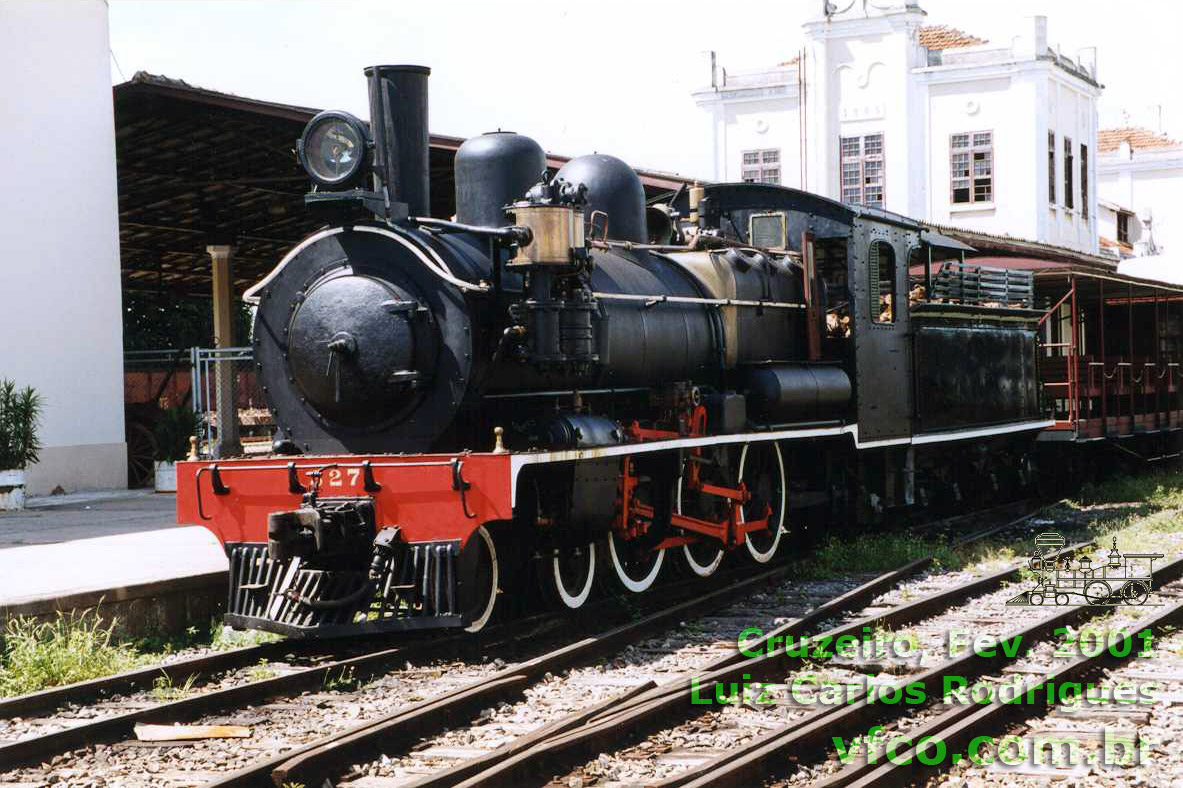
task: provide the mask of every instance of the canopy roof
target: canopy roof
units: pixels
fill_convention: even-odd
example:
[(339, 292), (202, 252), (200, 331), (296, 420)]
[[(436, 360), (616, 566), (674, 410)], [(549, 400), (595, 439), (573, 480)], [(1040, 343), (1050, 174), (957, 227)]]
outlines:
[[(295, 156), (295, 141), (317, 109), (251, 99), (196, 87), (177, 79), (140, 72), (114, 89), (122, 277), (124, 289), (165, 290), (208, 295), (211, 273), (207, 244), (235, 245), (235, 289), (240, 291), (262, 278), (291, 247), (324, 222), (306, 210), (302, 200), (310, 184)], [(432, 215), (448, 218), (454, 211), (453, 158), (463, 138), (432, 134), (430, 151)], [(639, 170), (649, 196), (675, 190), (689, 180), (673, 175)], [(547, 163), (558, 169), (570, 157), (550, 155)]]

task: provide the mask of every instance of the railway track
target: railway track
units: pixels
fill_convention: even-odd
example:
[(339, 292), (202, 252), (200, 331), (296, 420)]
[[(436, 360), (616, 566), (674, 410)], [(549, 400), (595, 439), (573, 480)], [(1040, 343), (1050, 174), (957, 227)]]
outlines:
[[(670, 678), (691, 671), (705, 673), (736, 668), (744, 658), (717, 643), (733, 640), (737, 621), (756, 622), (781, 633), (805, 631), (846, 610), (856, 610), (927, 566), (924, 559), (861, 584), (822, 582), (793, 584), (805, 594), (794, 599), (784, 588), (760, 595), (758, 590), (779, 578), (780, 568), (649, 614), (645, 617), (503, 667), (499, 662), (429, 662), (432, 649), (456, 651), (463, 639), (446, 638), (332, 659), (308, 644), (278, 643), (205, 659), (204, 670), (235, 668), (197, 694), (168, 703), (149, 703), (142, 694), (120, 712), (118, 699), (113, 712), (92, 720), (44, 718), (40, 721), (61, 728), (37, 736), (36, 721), (6, 713), (7, 730), (0, 726), (0, 739), (22, 737), (0, 746), (0, 780), (43, 780), (46, 785), (267, 785), (273, 781), (310, 785), (355, 772), (369, 760), (404, 756), (423, 739), (467, 729), (471, 720), (502, 727), (500, 741), (512, 754), (522, 754), (566, 731), (574, 731), (613, 710), (670, 697)], [(250, 740), (204, 742), (178, 747), (128, 741), (137, 723), (251, 723), (255, 734)], [(0, 709), (42, 710), (66, 698), (72, 705), (111, 689), (132, 690), (150, 677), (146, 671), (8, 701)], [(526, 628), (510, 628), (481, 642), (487, 653), (509, 653), (524, 640), (541, 638), (556, 619), (543, 619)], [(503, 718), (580, 684), (580, 678), (604, 672), (597, 691), (578, 689), (578, 697), (516, 723)], [(253, 657), (281, 654), (286, 661), (267, 664), (275, 675), (251, 678)], [(626, 670), (594, 664), (630, 651), (626, 663), (647, 665), (646, 670)], [(500, 765), (507, 753), (494, 747), (465, 767)], [(704, 615), (743, 598), (747, 607), (711, 619)], [(170, 676), (179, 679), (197, 664), (172, 666)], [(956, 591), (965, 595), (985, 586), (970, 582)], [(374, 677), (381, 677), (357, 693), (351, 686)], [(801, 618), (778, 626), (786, 615)]]
[[(1045, 779), (1086, 777), (1092, 767), (1125, 767), (1146, 756), (1156, 742), (1151, 739), (1139, 743), (1140, 728), (1149, 728), (1150, 713), (1143, 701), (1114, 702), (1111, 691), (1120, 681), (1130, 681), (1131, 688), (1146, 677), (1177, 692), (1183, 680), (1177, 669), (1183, 664), (1173, 652), (1183, 641), (1178, 635), (1169, 636), (1183, 620), (1183, 589), (1177, 585), (1166, 592), (1168, 603), (1162, 607), (1114, 616), (1104, 624), (1105, 645), (1094, 653), (1074, 654), (1071, 645), (1054, 639), (1046, 641), (1021, 663), (983, 679), (1000, 684), (1008, 678), (1022, 677), (1022, 693), (1033, 702), (1012, 705), (997, 700), (986, 704), (967, 702), (930, 714), (924, 724), (909, 733), (914, 745), (901, 745), (893, 757), (844, 769), (812, 785), (834, 788), (849, 786), (899, 786), (920, 784), (943, 769), (969, 763), (967, 771), (992, 772), (1000, 782), (1018, 773)], [(1102, 709), (1074, 694), (1069, 703), (1047, 701), (1047, 688), (1079, 683), (1083, 686), (1094, 680), (1097, 691), (1090, 694)], [(1072, 755), (1066, 752), (1039, 752), (1030, 746), (1040, 739), (1055, 741), (1070, 749), (1120, 740), (1122, 752), (1102, 753), (1088, 746)], [(1140, 670), (1139, 662), (1157, 650), (1167, 661), (1158, 663), (1154, 672)], [(1026, 720), (1029, 724), (1019, 726), (1026, 738), (1013, 733), (1004, 742), (1001, 737)], [(1168, 639), (1145, 652), (1142, 647), (1166, 634)], [(1069, 763), (1042, 763), (1040, 755)], [(938, 745), (946, 756), (937, 758)], [(1176, 564), (1173, 575), (1182, 573)]]
[[(520, 785), (544, 785), (557, 776), (556, 784), (580, 784), (603, 778), (644, 785), (664, 781), (675, 768), (694, 762), (697, 766), (683, 771), (682, 780), (713, 762), (719, 720), (706, 719), (711, 735), (703, 737), (704, 747), (680, 746), (678, 761), (666, 761), (670, 769), (642, 770), (605, 774), (603, 767), (624, 759), (641, 766), (644, 752), (663, 753), (663, 741), (691, 741), (691, 726), (701, 727), (707, 704), (696, 704), (694, 699), (716, 698), (717, 687), (729, 696), (746, 682), (761, 681), (782, 689), (803, 672), (815, 670), (804, 657), (780, 654), (745, 658), (738, 651), (698, 675), (659, 688), (609, 710), (572, 733), (543, 742), (525, 752), (476, 773), (460, 784), (465, 786)], [(1019, 569), (1006, 569), (976, 578), (946, 576), (945, 589), (922, 598), (890, 605), (893, 595), (837, 621), (835, 626), (815, 628), (819, 621), (805, 621), (763, 634), (763, 642), (788, 635), (836, 639), (881, 627), (895, 629), (937, 618), (950, 608), (977, 609), (986, 594), (1001, 598), (1014, 594), (1002, 585), (1017, 578)], [(754, 741), (768, 730), (795, 730), (811, 715), (805, 710), (790, 711), (787, 719), (766, 718), (765, 710), (744, 704), (713, 706), (723, 718), (752, 711), (747, 739)], [(832, 716), (846, 706), (826, 706), (819, 709), (811, 723), (820, 736), (827, 737)], [(921, 583), (895, 591), (894, 598), (926, 590)], [(759, 784), (760, 775), (748, 774), (743, 785)], [(302, 778), (305, 773), (295, 769), (282, 774)], [(760, 648), (754, 642), (744, 645), (750, 653)], [(414, 785), (445, 785), (440, 781), (425, 781)], [(742, 721), (723, 719), (728, 726), (741, 725)], [(740, 748), (719, 756), (730, 760)], [(851, 663), (847, 673), (856, 674), (858, 665)], [(818, 742), (803, 742), (807, 749)]]

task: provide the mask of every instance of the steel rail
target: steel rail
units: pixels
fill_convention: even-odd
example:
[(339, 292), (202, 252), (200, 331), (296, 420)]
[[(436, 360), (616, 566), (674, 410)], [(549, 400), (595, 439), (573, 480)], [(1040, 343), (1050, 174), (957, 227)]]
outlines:
[[(1041, 503), (1032, 497), (993, 506), (968, 514), (959, 514), (917, 523), (907, 527), (907, 531), (918, 534), (934, 531), (940, 531), (967, 519), (988, 517), (1005, 514), (1015, 514), (1018, 519), (1011, 520), (998, 528), (999, 531), (1016, 525), (1038, 513)], [(979, 530), (963, 537), (952, 545), (977, 540), (988, 534), (991, 529)], [(1033, 504), (1037, 504), (1035, 510), (1027, 511)]]
[[(409, 784), (404, 788), (446, 788), (515, 757), (535, 745), (573, 730), (579, 726), (637, 704), (649, 701), (661, 688), (650, 682), (650, 686), (637, 688), (625, 694), (588, 709), (580, 710), (516, 739), (493, 752), (467, 760), (443, 772), (427, 775)], [(821, 605), (801, 619), (787, 623), (770, 631), (753, 643), (760, 642), (765, 643), (774, 636), (798, 631), (852, 608), (864, 605), (902, 580), (922, 571), (933, 562), (933, 556), (927, 556), (913, 561), (900, 568), (881, 575)], [(711, 669), (721, 668), (744, 657), (737, 651), (711, 664)]]
[[(746, 786), (754, 779), (764, 780), (774, 768), (773, 762), (782, 767), (789, 752), (803, 752), (822, 747), (835, 735), (861, 731), (872, 725), (900, 716), (901, 708), (863, 701), (834, 710), (824, 709), (791, 727), (770, 732), (745, 747), (693, 768), (661, 784), (663, 788), (701, 788), (705, 786)], [(928, 697), (939, 697), (939, 689), (946, 676), (968, 677), (981, 675), (992, 668), (1013, 660), (997, 648), (992, 656), (979, 655), (971, 649), (965, 656), (948, 660), (919, 675), (907, 678), (903, 683), (923, 683)], [(1080, 605), (1058, 612), (1027, 627), (1001, 636), (1000, 642), (1016, 636), (1027, 642), (1049, 637), (1057, 627), (1074, 624), (1109, 611), (1109, 606)], [(956, 725), (959, 720), (971, 715), (973, 720), (993, 720), (1006, 711), (996, 711), (991, 715), (984, 714), (991, 706), (976, 714), (976, 703), (947, 711), (943, 728), (956, 726), (959, 737), (967, 730), (966, 724)], [(861, 765), (852, 768), (848, 779), (836, 775), (828, 779), (838, 781), (829, 786), (847, 785), (846, 779), (861, 785), (879, 785)], [(1169, 582), (1183, 576), (1183, 558), (1179, 558), (1158, 570), (1155, 575), (1162, 582)], [(1021, 717), (1025, 712), (1024, 704), (1001, 704)], [(1078, 660), (1075, 670), (1081, 670)]]
[[(397, 715), (392, 715), (389, 726), (380, 729), (372, 725), (359, 726), (348, 747), (343, 750), (330, 741), (311, 751), (293, 757), (276, 766), (272, 772), (274, 784), (295, 783), (314, 785), (340, 778), (350, 764), (405, 748), (413, 739), (403, 730), (394, 736), (399, 727)], [(928, 555), (878, 577), (824, 604), (802, 619), (779, 626), (745, 647), (752, 648), (758, 642), (767, 643), (774, 637), (799, 633), (843, 611), (862, 606), (903, 579), (923, 570), (935, 559)], [(461, 774), (477, 776), (483, 769), (497, 771), (504, 764), (512, 764), (530, 756), (535, 748), (521, 747), (498, 758), (483, 756), (448, 770), (447, 782), (453, 783)], [(649, 708), (654, 701), (682, 696), (690, 690), (678, 683), (655, 688), (615, 702), (604, 713), (616, 713), (641, 706)], [(713, 672), (738, 672), (736, 666), (746, 659), (738, 650), (712, 664), (707, 669)], [(957, 588), (957, 593), (966, 594), (991, 582), (1002, 582), (992, 577)], [(247, 783), (209, 783), (205, 788), (227, 788)], [(903, 607), (920, 611), (929, 601), (922, 600)], [(423, 785), (438, 785), (425, 777)], [(1009, 577), (1018, 569), (1001, 573)], [(520, 665), (506, 670), (521, 671)], [(533, 734), (526, 734), (533, 740), (538, 740)], [(577, 727), (573, 722), (565, 728)], [(583, 711), (571, 716), (583, 716)]]
[(36, 692), (0, 699), (0, 719), (23, 717), (52, 710), (67, 703), (84, 703), (108, 694), (150, 687), (157, 679), (164, 678), (172, 686), (183, 685), (194, 677), (256, 664), (260, 659), (270, 659), (295, 652), (313, 650), (311, 641), (281, 641), (242, 647), (167, 663), (156, 664), (86, 681), (44, 689)]
[[(354, 727), (258, 764), (254, 764), (227, 778), (207, 783), (205, 788), (227, 788), (254, 784), (260, 774), (269, 774), (276, 785), (291, 783), (317, 785), (340, 776), (353, 763), (374, 758), (393, 749), (406, 748), (421, 738), (443, 730), (456, 722), (467, 719), (490, 704), (478, 696), (477, 703), (458, 692), (433, 700), (426, 700), (408, 710), (401, 710)], [(623, 646), (652, 636), (655, 630), (671, 626), (688, 616), (702, 615), (733, 602), (738, 595), (785, 576), (788, 568), (778, 567), (647, 615), (638, 620), (566, 645), (522, 663), (511, 666), (461, 691), (480, 693), (483, 684), (519, 676), (523, 682), (498, 697), (522, 696), (527, 686), (545, 675), (577, 666), (616, 652)]]
[[(911, 740), (920, 742), (923, 737), (938, 735), (942, 742), (959, 750), (965, 749), (976, 736), (995, 731), (1007, 724), (1032, 717), (1036, 710), (1047, 711), (1049, 707), (1043, 688), (1047, 685), (1061, 685), (1066, 682), (1082, 682), (1089, 676), (1107, 668), (1126, 663), (1140, 652), (1133, 644), (1134, 634), (1120, 629), (1122, 639), (1092, 656), (1084, 656), (1042, 678), (1030, 680), (1024, 684), (1024, 694), (1031, 690), (1039, 702), (1028, 704), (1009, 704), (996, 701), (983, 707), (971, 703), (950, 711), (914, 732)], [(910, 785), (923, 778), (924, 772), (940, 770), (944, 764), (925, 765), (916, 758), (926, 746), (921, 744), (896, 753), (896, 759), (879, 766), (859, 770), (859, 774), (841, 782), (825, 783), (828, 787), (851, 786), (862, 788)], [(1183, 621), (1183, 601), (1179, 601), (1148, 620), (1138, 622), (1138, 632), (1149, 630), (1156, 634)], [(1115, 647), (1119, 654), (1124, 648), (1126, 656), (1114, 656), (1112, 651)]]
[[(546, 741), (458, 784), (467, 788), (534, 784), (536, 775), (563, 773), (580, 761), (589, 759), (606, 747), (618, 748), (621, 744), (672, 720), (682, 720), (701, 711), (703, 707), (690, 704), (692, 691), (696, 688), (700, 695), (713, 696), (716, 686), (748, 679), (779, 680), (787, 671), (802, 664), (806, 658), (786, 655), (782, 652), (749, 658), (735, 653), (695, 679), (665, 685), (642, 695), (564, 736)], [(980, 594), (993, 590), (1018, 576), (1021, 566), (995, 572), (932, 597), (900, 605), (882, 613), (875, 613), (831, 629), (818, 635), (836, 640), (845, 635), (858, 636), (864, 626), (878, 625), (893, 628), (911, 624)], [(822, 729), (838, 709), (830, 708), (817, 712)], [(1094, 544), (1090, 541), (1064, 548), (1059, 554), (1066, 554)], [(748, 774), (748, 784), (759, 784), (761, 778), (753, 778)], [(754, 645), (744, 643), (747, 650), (754, 651)]]
[[(147, 688), (163, 677), (171, 686), (183, 685), (200, 677), (257, 664), (261, 659), (269, 661), (285, 657), (315, 658), (317, 653), (348, 648), (375, 651), (377, 646), (396, 637), (400, 637), (399, 647), (406, 648), (418, 645), (425, 636), (419, 633), (396, 633), (375, 638), (351, 637), (331, 641), (290, 639), (240, 647), (136, 668), (123, 672), (7, 698), (0, 699), (0, 720), (46, 713), (68, 703), (82, 704), (116, 693), (123, 693)], [(539, 623), (540, 619), (531, 617), (530, 623)], [(490, 630), (486, 635), (495, 635), (497, 630)]]
[(129, 736), (137, 723), (182, 722), (213, 712), (260, 702), (279, 696), (321, 687), (331, 674), (352, 670), (362, 675), (370, 675), (395, 663), (437, 655), (441, 644), (465, 642), (464, 636), (456, 635), (444, 641), (425, 641), (414, 645), (391, 648), (301, 669), (295, 672), (229, 687), (149, 707), (117, 714), (44, 735), (0, 745), (0, 768), (7, 769), (91, 744), (113, 741)]
[[(397, 663), (438, 656), (441, 650), (452, 648), (471, 650), (496, 650), (489, 644), (504, 644), (519, 640), (525, 635), (562, 623), (560, 614), (548, 613), (513, 622), (476, 635), (460, 633), (442, 638), (424, 638), (413, 643), (378, 650), (301, 669), (295, 672), (250, 682), (96, 720), (57, 732), (0, 745), (0, 769), (10, 768), (90, 744), (118, 740), (131, 735), (137, 722), (182, 722), (207, 714), (318, 688), (329, 675), (347, 671), (360, 678), (374, 675)], [(162, 667), (158, 665), (132, 672), (10, 699), (15, 707), (44, 708), (60, 699), (68, 702), (96, 692), (127, 687), (144, 680), (147, 675), (158, 676)], [(328, 648), (325, 641), (283, 641), (258, 647), (275, 651), (259, 652), (250, 646), (227, 658), (231, 662), (265, 653), (287, 653)], [(700, 585), (688, 581), (664, 586), (665, 592), (683, 596), (692, 585), (697, 590)], [(190, 675), (194, 662), (200, 663), (204, 658), (179, 664), (175, 676)], [(610, 599), (586, 607), (585, 612), (609, 608)], [(215, 658), (212, 664), (221, 668), (234, 667)]]

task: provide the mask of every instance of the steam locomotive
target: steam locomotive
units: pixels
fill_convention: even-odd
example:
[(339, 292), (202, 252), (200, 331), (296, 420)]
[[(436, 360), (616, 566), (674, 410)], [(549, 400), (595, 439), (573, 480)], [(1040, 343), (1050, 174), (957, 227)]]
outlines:
[(253, 358), (277, 428), (271, 454), (178, 464), (178, 521), (209, 527), (231, 556), (228, 623), (304, 637), (435, 627), (483, 628), (503, 595), (535, 576), (556, 604), (574, 610), (587, 602), (598, 580), (638, 594), (652, 588), (667, 562), (701, 578), (714, 574), (728, 554), (760, 565), (788, 549), (809, 523), (875, 519), (907, 507), (951, 508), (1033, 482), (1032, 435), (1046, 425), (1036, 370), (1036, 323), (1029, 275), (978, 303), (929, 300), (933, 263), (959, 255), (957, 243), (904, 216), (842, 204), (802, 191), (761, 184), (694, 185), (649, 206), (638, 175), (620, 159), (601, 154), (578, 157), (548, 177), (543, 149), (527, 136), (497, 132), (465, 141), (455, 159), (456, 216), (429, 218), (427, 68), (378, 65), (368, 69), (370, 122), (339, 112), (320, 113), (305, 128), (297, 152), (314, 185), (307, 205), (337, 219), (295, 247), (246, 297), (257, 305)]

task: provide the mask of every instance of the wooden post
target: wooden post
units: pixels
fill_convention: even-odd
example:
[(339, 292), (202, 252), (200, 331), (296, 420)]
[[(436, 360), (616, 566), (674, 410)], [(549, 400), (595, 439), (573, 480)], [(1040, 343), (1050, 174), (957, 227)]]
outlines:
[[(234, 324), (235, 297), (233, 290), (232, 259), (233, 247), (229, 245), (209, 245), (206, 252), (211, 256), (214, 329), (214, 342), (216, 349), (235, 347)], [(218, 458), (240, 455), (242, 451), (239, 435), (235, 377), (232, 361), (218, 361), (215, 366), (217, 425), (217, 438), (211, 453)]]

